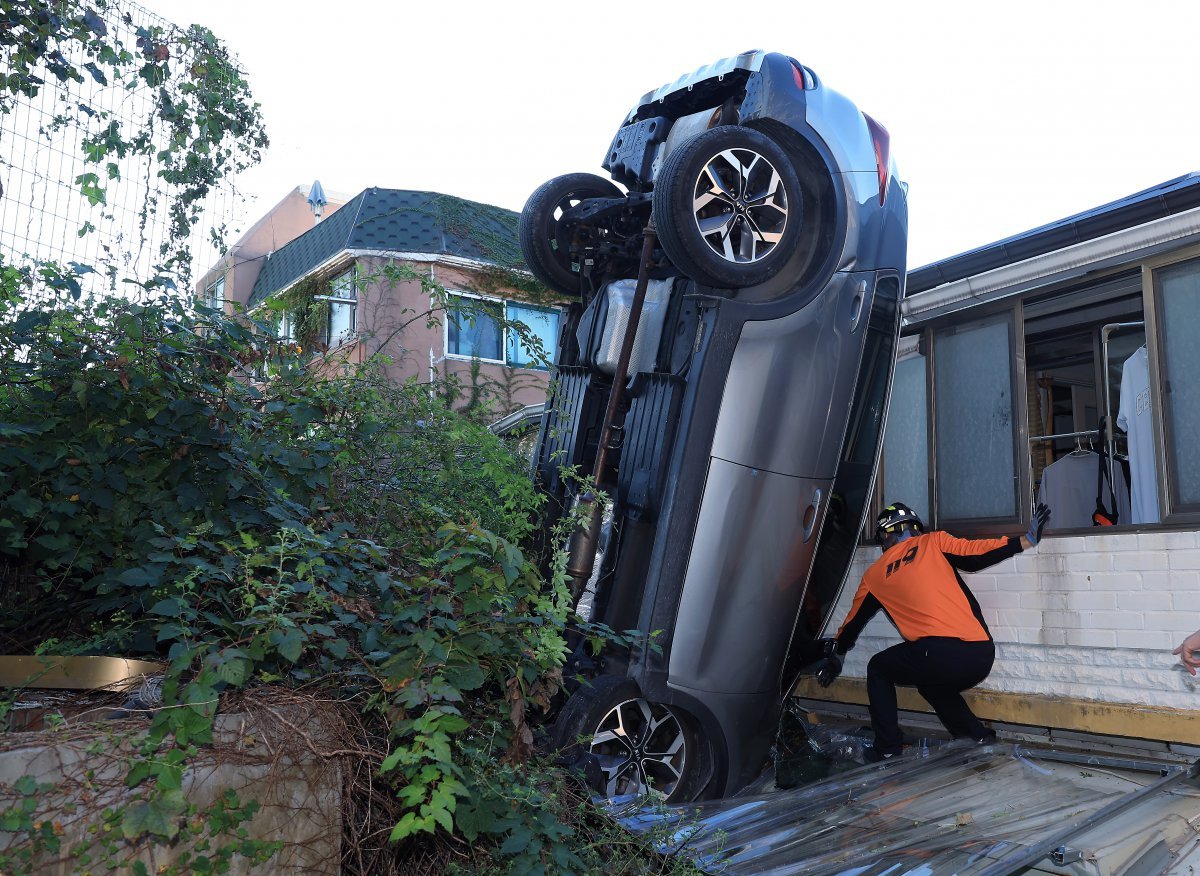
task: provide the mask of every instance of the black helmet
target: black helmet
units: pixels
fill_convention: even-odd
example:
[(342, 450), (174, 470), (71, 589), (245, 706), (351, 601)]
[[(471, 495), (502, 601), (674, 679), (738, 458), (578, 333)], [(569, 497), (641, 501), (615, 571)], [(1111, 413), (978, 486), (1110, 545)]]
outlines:
[(883, 544), (888, 536), (907, 529), (913, 529), (919, 532), (924, 532), (924, 525), (918, 515), (908, 506), (902, 503), (897, 502), (889, 505), (878, 515), (875, 536), (877, 543)]

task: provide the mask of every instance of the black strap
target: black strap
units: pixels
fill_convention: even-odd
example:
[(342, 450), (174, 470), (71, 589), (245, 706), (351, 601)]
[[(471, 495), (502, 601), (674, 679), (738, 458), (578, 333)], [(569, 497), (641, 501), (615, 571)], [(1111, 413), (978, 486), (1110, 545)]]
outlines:
[[(1108, 458), (1106, 448), (1097, 454), (1098, 458), (1096, 509), (1093, 516), (1102, 515), (1114, 525), (1119, 521), (1119, 513), (1114, 488), (1109, 476), (1107, 462)], [(1111, 512), (1107, 510), (1103, 500), (1103, 488), (1105, 480), (1109, 480), (1109, 490), (1112, 503)], [(1093, 519), (1096, 526), (1101, 523)]]

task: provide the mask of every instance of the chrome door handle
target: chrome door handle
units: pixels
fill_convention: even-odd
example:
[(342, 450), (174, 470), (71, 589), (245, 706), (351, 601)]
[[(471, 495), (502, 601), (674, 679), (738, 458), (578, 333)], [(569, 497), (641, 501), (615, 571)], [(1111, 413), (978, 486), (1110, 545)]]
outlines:
[(822, 490), (818, 488), (814, 490), (813, 497), (803, 516), (803, 541), (808, 542), (812, 536), (815, 526), (822, 497)]

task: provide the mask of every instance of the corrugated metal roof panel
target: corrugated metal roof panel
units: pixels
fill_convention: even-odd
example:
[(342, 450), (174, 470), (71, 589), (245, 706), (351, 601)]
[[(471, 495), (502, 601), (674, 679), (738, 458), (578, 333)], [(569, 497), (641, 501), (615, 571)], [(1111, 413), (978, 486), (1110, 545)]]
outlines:
[[(646, 835), (661, 851), (691, 858), (703, 871), (738, 876), (803, 873), (807, 876), (938, 876), (996, 876), (1055, 866), (1050, 857), (1058, 848), (1074, 861), (1073, 851), (1088, 856), (1088, 869), (1074, 872), (1102, 875), (1139, 872), (1147, 856), (1177, 858), (1196, 850), (1191, 824), (1200, 814), (1193, 768), (1007, 745), (978, 746), (961, 740), (931, 749), (927, 757), (907, 755), (838, 774), (804, 787), (787, 790), (760, 789), (726, 800), (671, 806), (618, 803), (612, 813), (628, 829)], [(1148, 848), (1144, 839), (1158, 837), (1162, 847)]]

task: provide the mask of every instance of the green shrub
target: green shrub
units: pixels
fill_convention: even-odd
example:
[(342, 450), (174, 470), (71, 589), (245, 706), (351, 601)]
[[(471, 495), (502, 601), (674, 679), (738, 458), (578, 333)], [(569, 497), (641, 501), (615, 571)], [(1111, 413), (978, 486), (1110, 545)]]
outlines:
[(374, 366), (320, 377), (258, 326), (214, 313), (191, 314), (171, 298), (147, 305), (114, 300), (49, 310), (27, 308), (12, 284), (0, 315), (0, 552), (6, 559), (6, 592), (26, 591), (0, 619), (6, 649), (161, 656), (169, 661), (164, 698), (129, 779), (155, 783), (164, 800), (176, 791), (181, 758), (210, 740), (217, 704), (227, 691), (267, 681), (320, 687), (361, 707), (388, 746), (379, 752), (381, 779), (397, 799), (394, 840), (441, 830), (493, 838), (499, 849), (554, 862), (563, 873), (582, 867), (564, 838), (570, 834), (553, 816), (514, 807), (514, 789), (492, 782), (501, 764), (519, 775), (533, 748), (530, 721), (557, 692), (568, 610), (563, 581), (546, 582), (518, 546), (536, 522), (538, 500), (523, 469), (496, 437), (452, 412), (424, 387), (389, 387)]

